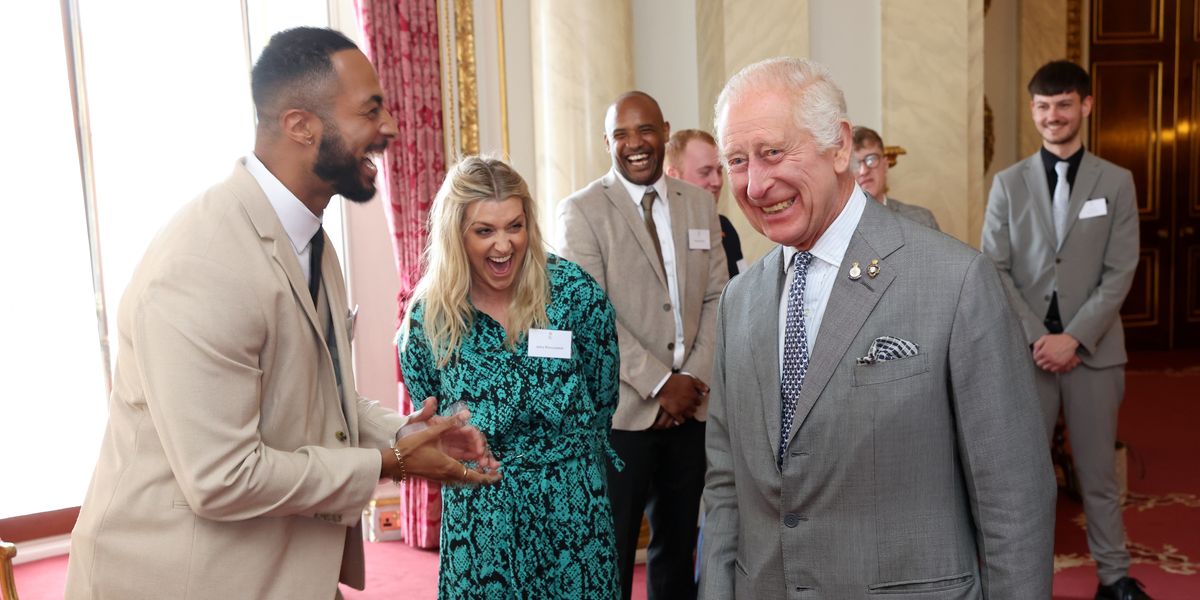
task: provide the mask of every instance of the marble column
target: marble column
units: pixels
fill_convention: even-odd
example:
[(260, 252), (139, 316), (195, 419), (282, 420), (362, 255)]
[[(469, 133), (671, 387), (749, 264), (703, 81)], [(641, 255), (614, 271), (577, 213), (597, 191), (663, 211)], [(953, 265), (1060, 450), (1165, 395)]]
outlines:
[(1019, 154), (1022, 158), (1040, 149), (1042, 140), (1032, 122), (1029, 109), (1030, 97), (1027, 90), (1028, 83), (1038, 68), (1050, 61), (1065, 59), (1067, 55), (1067, 0), (1020, 0), (1020, 38), (1019, 85), (1015, 91), (1020, 117)]
[(533, 68), (535, 155), (537, 173), (534, 194), (539, 203), (543, 231), (550, 242), (558, 238), (554, 224), (557, 202), (606, 172), (612, 164), (604, 143), (604, 118), (607, 108), (619, 94), (634, 88), (633, 35), (630, 0), (532, 0), (530, 6)]
[(882, 2), (883, 137), (889, 144), (904, 146), (907, 152), (889, 173), (890, 196), (932, 209), (945, 233), (978, 247), (986, 199), (983, 162), (983, 0), (908, 0), (907, 2)]

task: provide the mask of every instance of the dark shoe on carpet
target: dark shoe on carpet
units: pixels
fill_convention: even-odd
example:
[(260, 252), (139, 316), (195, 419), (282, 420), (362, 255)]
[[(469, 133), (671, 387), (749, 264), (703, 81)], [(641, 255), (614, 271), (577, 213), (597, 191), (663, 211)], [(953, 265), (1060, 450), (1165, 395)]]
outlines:
[(1136, 579), (1129, 577), (1124, 577), (1110, 585), (1100, 585), (1097, 590), (1094, 600), (1152, 600), (1142, 589), (1141, 583)]

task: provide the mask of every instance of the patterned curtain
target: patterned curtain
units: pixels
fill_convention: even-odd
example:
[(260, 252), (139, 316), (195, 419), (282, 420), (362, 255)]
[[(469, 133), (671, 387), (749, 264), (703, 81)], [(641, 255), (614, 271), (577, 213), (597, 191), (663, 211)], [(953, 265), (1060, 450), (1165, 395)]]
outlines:
[[(432, 200), (445, 174), (439, 64), (439, 48), (436, 0), (356, 0), (360, 26), (366, 43), (366, 53), (376, 67), (386, 98), (386, 106), (397, 122), (399, 136), (384, 154), (382, 197), (389, 207), (386, 212), (393, 243), (400, 284), (398, 315), (402, 315), (421, 272), (421, 254), (426, 242), (426, 225)], [(441, 511), (441, 497), (439, 484), (414, 479), (401, 486), (401, 511), (405, 541), (414, 547), (431, 548), (438, 546)], [(399, 388), (401, 412), (412, 412), (413, 406), (401, 382)], [(397, 380), (402, 379), (397, 362)]]

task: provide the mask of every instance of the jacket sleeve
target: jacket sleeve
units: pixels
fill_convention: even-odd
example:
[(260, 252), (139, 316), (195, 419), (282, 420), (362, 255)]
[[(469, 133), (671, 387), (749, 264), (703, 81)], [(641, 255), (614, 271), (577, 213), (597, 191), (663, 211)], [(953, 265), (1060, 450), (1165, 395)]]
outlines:
[[(722, 292), (729, 280), (728, 265), (723, 244), (713, 242), (708, 253), (709, 262), (706, 274), (706, 282), (697, 335), (681, 370), (691, 374), (712, 387), (710, 381), (714, 355), (715, 335), (718, 308)], [(711, 202), (704, 205), (710, 208), (709, 227), (711, 240), (719, 240), (721, 233), (720, 223)]]
[(725, 385), (724, 301), (720, 302), (715, 327), (715, 358), (710, 385), (710, 401), (706, 429), (706, 444), (707, 468), (703, 502), (706, 512), (705, 516), (702, 571), (698, 598), (712, 600), (733, 598), (739, 530), (739, 513), (737, 503), (729, 417), (738, 399), (730, 397)]
[[(1026, 345), (1034, 343), (1040, 337), (1048, 333), (1042, 318), (1034, 312), (1016, 288), (1012, 275), (1013, 250), (1011, 246), (1010, 222), (1011, 210), (1010, 194), (1005, 186), (1003, 178), (999, 174), (994, 177), (987, 204), (981, 240), (981, 250), (996, 266), (1005, 292), (1014, 311), (1024, 334)], [(1023, 352), (1028, 355), (1027, 347)]]
[(1051, 593), (1055, 491), (1054, 478), (1044, 437), (1031, 362), (1011, 310), (1003, 299), (1001, 283), (988, 259), (979, 254), (967, 269), (954, 316), (949, 349), (950, 380), (959, 452), (974, 522), (985, 598), (1049, 598)]

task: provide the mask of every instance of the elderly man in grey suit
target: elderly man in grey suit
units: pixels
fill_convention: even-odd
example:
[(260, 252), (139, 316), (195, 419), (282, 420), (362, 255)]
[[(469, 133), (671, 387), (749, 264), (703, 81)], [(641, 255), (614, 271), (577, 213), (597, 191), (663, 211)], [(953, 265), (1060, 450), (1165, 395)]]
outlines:
[(1091, 111), (1090, 78), (1084, 69), (1066, 60), (1043, 65), (1030, 81), (1032, 119), (1044, 141), (1039, 152), (996, 175), (990, 192), (982, 238), (982, 250), (995, 261), (1023, 326), (1031, 363), (1035, 363), (1046, 437), (1052, 436), (1060, 406), (1064, 413), (1085, 510), (1089, 548), (1097, 564), (1100, 585), (1095, 598), (1121, 600), (1147, 598), (1137, 581), (1127, 576), (1131, 557), (1126, 549), (1114, 460), (1114, 449), (1118, 409), (1123, 396), (1126, 355), (1119, 310), (1131, 286), (1138, 262), (1139, 236), (1134, 184), (1131, 173), (1084, 150), (1080, 126)]
[(634, 558), (644, 510), (651, 524), (647, 585), (650, 599), (695, 597), (693, 559), (705, 464), (703, 446), (717, 304), (728, 276), (715, 205), (707, 191), (663, 175), (663, 160), (670, 129), (653, 97), (637, 91), (624, 94), (607, 109), (604, 137), (612, 158), (612, 171), (563, 200), (558, 209), (561, 254), (586, 269), (606, 291), (616, 312), (620, 359), (620, 398), (612, 424), (611, 443), (625, 465), (623, 470), (609, 469), (609, 493), (613, 508), (623, 598), (631, 597)]
[(704, 500), (707, 510), (701, 595), (705, 598), (864, 598), (901, 593), (906, 598), (971, 599), (1046, 599), (1051, 591), (1054, 484), (1024, 342), (993, 264), (978, 252), (940, 233), (900, 217), (867, 197), (850, 173), (851, 135), (843, 94), (820, 65), (803, 59), (775, 58), (746, 67), (727, 83), (716, 104), (716, 129), (734, 197), (753, 227), (780, 245), (729, 283), (720, 306), (706, 446), (709, 464)]
[(857, 174), (857, 183), (869, 196), (900, 215), (936, 230), (940, 229), (932, 212), (924, 207), (904, 203), (887, 195), (888, 189), (887, 179), (889, 168), (888, 160), (884, 153), (884, 144), (880, 135), (872, 129), (862, 126), (855, 126), (852, 131), (852, 136), (854, 149), (852, 167), (852, 172)]

